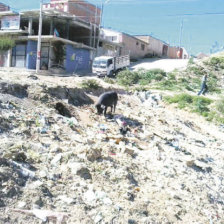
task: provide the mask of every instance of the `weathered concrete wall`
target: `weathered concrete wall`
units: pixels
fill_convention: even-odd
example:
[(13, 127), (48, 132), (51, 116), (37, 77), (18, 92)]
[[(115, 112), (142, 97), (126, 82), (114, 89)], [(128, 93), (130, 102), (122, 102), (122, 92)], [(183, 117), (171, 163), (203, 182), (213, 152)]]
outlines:
[[(151, 36), (147, 35), (136, 35), (138, 36), (134, 36), (137, 38), (147, 43), (148, 43), (147, 51), (147, 55), (148, 54), (155, 56), (159, 56), (159, 57), (163, 56), (163, 52), (163, 49), (164, 45), (167, 46), (169, 46), (164, 43), (164, 42)], [(168, 56), (167, 54), (165, 55), (164, 56)]]
[(8, 54), (7, 51), (0, 51), (0, 67), (6, 67), (7, 65), (8, 58)]
[(130, 59), (134, 59), (143, 58), (148, 52), (147, 47), (148, 49), (148, 44), (132, 36), (130, 36), (126, 34), (122, 34), (122, 42), (123, 46), (122, 51), (122, 55), (130, 54)]
[(161, 58), (163, 51), (163, 47), (164, 43), (160, 40), (154, 38), (150, 36), (149, 37), (149, 44), (148, 49), (150, 54), (160, 56)]
[(102, 43), (102, 46), (98, 48), (97, 52), (97, 56), (104, 56), (102, 55), (111, 56), (120, 56), (120, 51), (121, 53), (120, 47), (116, 46), (113, 46), (106, 43)]
[(168, 53), (168, 57), (172, 59), (176, 59), (177, 57), (177, 53), (179, 48), (177, 47), (175, 47), (169, 46)]

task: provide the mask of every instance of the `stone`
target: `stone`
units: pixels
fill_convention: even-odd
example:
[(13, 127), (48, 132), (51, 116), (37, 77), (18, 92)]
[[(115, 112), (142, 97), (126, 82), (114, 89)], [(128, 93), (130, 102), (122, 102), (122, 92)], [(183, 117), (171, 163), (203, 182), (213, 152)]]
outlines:
[(89, 149), (86, 154), (87, 159), (92, 162), (99, 159), (100, 157), (101, 159), (101, 149)]
[(76, 174), (83, 178), (83, 179), (87, 180), (88, 179), (92, 179), (92, 176), (88, 168), (82, 167), (79, 169), (78, 169)]

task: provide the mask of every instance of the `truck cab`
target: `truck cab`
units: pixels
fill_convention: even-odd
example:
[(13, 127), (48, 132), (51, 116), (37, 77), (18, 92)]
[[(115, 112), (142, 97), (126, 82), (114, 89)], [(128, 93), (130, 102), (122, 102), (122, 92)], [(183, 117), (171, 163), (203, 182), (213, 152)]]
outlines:
[(101, 57), (96, 57), (93, 62), (92, 68), (92, 72), (98, 76), (98, 77), (111, 76), (113, 75), (114, 71), (114, 57), (106, 56), (99, 56)]

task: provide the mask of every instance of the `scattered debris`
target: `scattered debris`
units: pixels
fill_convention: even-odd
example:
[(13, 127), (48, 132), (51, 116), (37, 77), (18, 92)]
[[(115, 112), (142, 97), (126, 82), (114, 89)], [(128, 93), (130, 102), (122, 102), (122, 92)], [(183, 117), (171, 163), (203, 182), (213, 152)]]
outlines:
[(93, 102), (102, 92), (111, 91), (105, 88), (89, 93), (77, 87), (81, 77), (60, 77), (38, 76), (38, 80), (31, 75), (26, 73), (17, 75), (1, 71), (0, 98), (0, 223), (35, 223), (39, 222), (60, 223), (179, 223), (223, 223), (224, 190), (223, 185), (223, 156), (224, 146), (223, 133), (219, 128), (208, 123), (204, 124), (196, 117), (175, 108), (163, 106), (161, 94), (153, 91), (143, 91), (133, 94), (124, 91), (120, 94), (115, 114), (109, 114), (105, 117), (97, 115)]

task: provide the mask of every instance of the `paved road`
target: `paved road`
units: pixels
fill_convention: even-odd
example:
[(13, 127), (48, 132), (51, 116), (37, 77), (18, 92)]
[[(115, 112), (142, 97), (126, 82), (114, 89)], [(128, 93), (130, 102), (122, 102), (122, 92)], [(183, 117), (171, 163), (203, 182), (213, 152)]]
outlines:
[(167, 72), (173, 71), (175, 69), (179, 69), (184, 68), (187, 66), (188, 62), (189, 59), (157, 59), (153, 58), (155, 59), (142, 59), (137, 62), (131, 64), (131, 69), (136, 70), (141, 68), (146, 69), (151, 69), (158, 68), (162, 69)]

